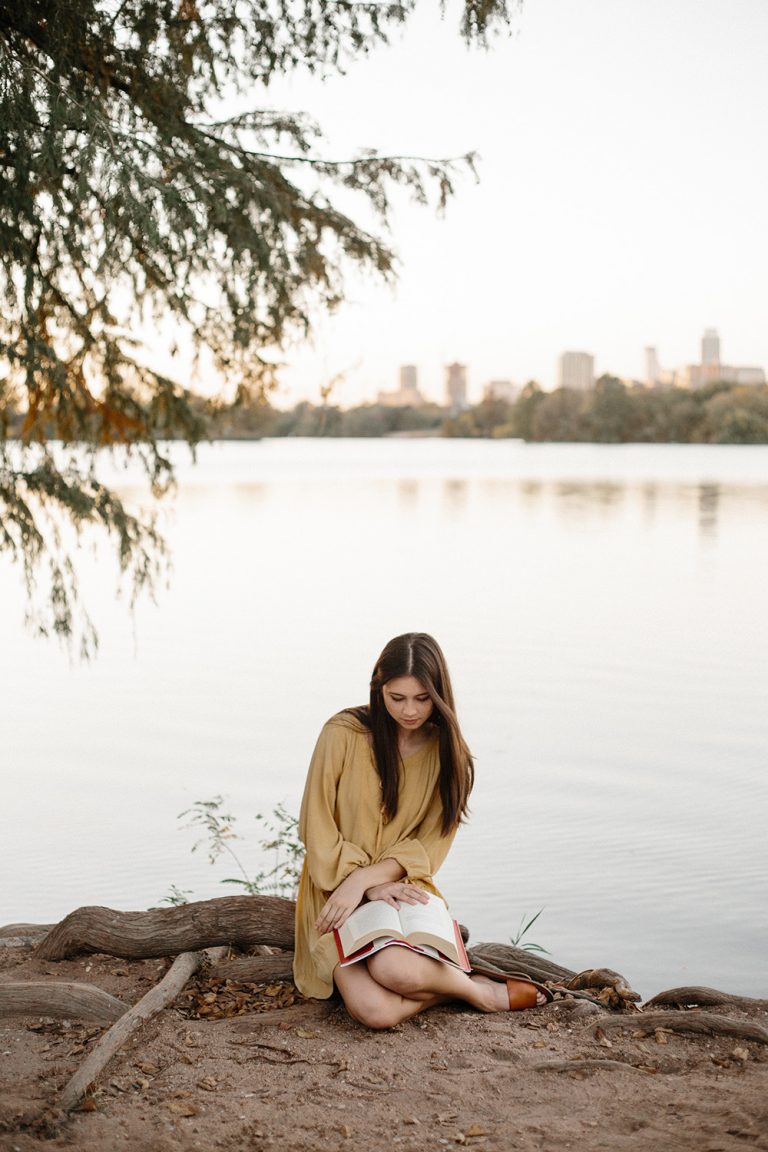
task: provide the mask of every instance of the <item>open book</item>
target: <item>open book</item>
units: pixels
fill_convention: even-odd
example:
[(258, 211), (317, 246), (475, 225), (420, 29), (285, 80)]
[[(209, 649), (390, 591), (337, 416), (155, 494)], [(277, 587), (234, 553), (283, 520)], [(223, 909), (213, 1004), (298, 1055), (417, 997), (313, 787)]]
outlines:
[(334, 934), (341, 965), (345, 966), (367, 958), (380, 949), (392, 945), (403, 946), (469, 972), (470, 966), (457, 922), (451, 918), (443, 901), (429, 893), (429, 903), (412, 904), (401, 903), (398, 909), (381, 900), (370, 901), (357, 908)]

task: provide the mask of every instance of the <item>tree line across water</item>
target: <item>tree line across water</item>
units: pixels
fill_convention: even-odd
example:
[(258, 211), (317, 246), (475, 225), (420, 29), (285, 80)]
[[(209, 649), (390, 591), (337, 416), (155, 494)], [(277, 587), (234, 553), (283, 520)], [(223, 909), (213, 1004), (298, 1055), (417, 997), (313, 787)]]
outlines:
[(532, 442), (674, 443), (768, 444), (768, 386), (739, 386), (717, 381), (695, 391), (677, 388), (655, 389), (627, 385), (615, 377), (604, 375), (589, 392), (561, 388), (548, 393), (533, 381), (526, 385), (514, 402), (490, 397), (456, 414), (434, 403), (418, 407), (389, 407), (372, 403), (346, 409), (333, 405), (302, 402), (289, 411), (279, 410), (262, 399), (217, 411), (208, 421), (209, 434), (215, 438), (300, 437), (378, 437), (409, 434), (469, 438), (517, 438)]
[[(562, 388), (546, 392), (534, 381), (528, 383), (515, 401), (489, 397), (457, 413), (434, 403), (417, 406), (394, 407), (368, 403), (345, 409), (333, 404), (302, 401), (288, 411), (274, 407), (266, 397), (256, 396), (230, 406), (192, 396), (190, 402), (201, 439), (257, 439), (267, 437), (338, 437), (439, 436), (451, 438), (513, 438), (537, 442), (768, 444), (768, 385), (744, 386), (715, 381), (696, 391), (679, 388), (652, 389), (628, 385), (606, 374), (588, 392)], [(6, 438), (24, 437), (25, 413), (5, 408), (3, 424)]]

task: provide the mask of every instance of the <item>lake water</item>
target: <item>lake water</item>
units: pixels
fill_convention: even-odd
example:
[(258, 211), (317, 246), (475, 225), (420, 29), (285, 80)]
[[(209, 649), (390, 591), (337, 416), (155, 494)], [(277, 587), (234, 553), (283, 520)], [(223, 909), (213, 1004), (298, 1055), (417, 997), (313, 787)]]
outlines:
[(84, 666), (22, 631), (23, 599), (15, 570), (0, 567), (0, 751), (3, 781), (0, 851), (0, 921), (53, 921), (84, 902), (136, 909), (158, 903), (174, 884), (203, 898), (233, 891), (219, 883), (234, 867), (210, 864), (176, 816), (193, 803), (223, 793), (244, 837), (234, 846), (251, 871), (263, 863), (255, 815), (281, 802), (297, 812), (309, 755), (323, 720), (343, 706), (363, 702), (373, 661), (387, 638), (410, 629), (436, 634), (450, 662), (462, 725), (477, 760), (471, 822), (462, 829), (438, 882), (473, 938), (506, 941), (526, 915), (544, 910), (529, 936), (570, 968), (608, 966), (623, 972), (643, 995), (688, 982), (766, 997), (768, 926), (765, 895), (768, 719), (768, 449), (762, 447), (545, 445), (441, 440), (318, 441), (284, 440), (207, 446), (194, 469), (179, 451), (180, 491), (165, 517), (174, 566), (169, 587), (130, 616), (106, 555), (82, 554), (82, 580), (102, 639), (99, 660)]

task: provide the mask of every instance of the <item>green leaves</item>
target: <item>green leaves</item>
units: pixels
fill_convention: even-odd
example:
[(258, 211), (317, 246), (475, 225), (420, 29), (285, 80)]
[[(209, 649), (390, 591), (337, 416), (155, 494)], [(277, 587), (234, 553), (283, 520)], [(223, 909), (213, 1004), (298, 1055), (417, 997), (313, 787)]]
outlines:
[[(207, 801), (196, 801), (190, 808), (181, 813), (179, 819), (190, 817), (184, 827), (200, 827), (206, 834), (192, 846), (192, 852), (205, 844), (208, 854), (209, 863), (213, 864), (225, 853), (236, 866), (241, 876), (224, 878), (221, 883), (238, 885), (249, 894), (281, 895), (294, 900), (297, 891), (304, 858), (304, 847), (298, 832), (298, 819), (288, 812), (281, 802), (275, 807), (270, 818), (258, 813), (254, 818), (267, 834), (260, 842), (261, 849), (272, 856), (272, 864), (251, 876), (231, 845), (232, 841), (241, 839), (234, 829), (236, 817), (222, 810), (224, 803), (222, 796), (218, 795)], [(178, 894), (178, 890), (172, 885), (172, 894)], [(167, 902), (173, 902), (172, 897), (166, 897)]]
[[(418, 202), (444, 206), (460, 173), (472, 168), (472, 158), (427, 160), (381, 156), (373, 148), (339, 159), (325, 157), (320, 129), (303, 114), (264, 109), (270, 79), (294, 70), (335, 71), (388, 37), (415, 10), (415, 0), (402, 3), (320, 3), (316, 0), (104, 0), (19, 0), (0, 6), (0, 373), (14, 391), (13, 421), (8, 397), (0, 395), (0, 443), (15, 434), (21, 447), (1, 460), (0, 519), (11, 554), (22, 557), (29, 588), (56, 547), (55, 535), (40, 522), (46, 497), (27, 460), (32, 447), (55, 440), (80, 447), (80, 480), (71, 457), (69, 478), (54, 500), (58, 513), (79, 524), (78, 500), (94, 503), (92, 471), (98, 450), (126, 444), (141, 457), (155, 495), (167, 489), (170, 471), (160, 440), (179, 437), (194, 446), (206, 432), (205, 414), (187, 389), (163, 370), (163, 343), (183, 346), (189, 354), (175, 371), (185, 379), (203, 362), (228, 394), (263, 396), (275, 382), (275, 365), (287, 344), (305, 337), (319, 311), (333, 309), (343, 297), (345, 273), (353, 267), (390, 279), (396, 258), (386, 231), (392, 191), (402, 187)], [(121, 564), (149, 586), (157, 537), (150, 519), (132, 518), (114, 497), (90, 521), (118, 536)], [(63, 551), (52, 570), (57, 602), (54, 631), (69, 638), (75, 634), (76, 580), (69, 555)], [(463, 35), (478, 42), (509, 18), (504, 0), (465, 0)], [(141, 332), (150, 332), (150, 346), (141, 345)]]
[(525, 913), (521, 918), (516, 934), (510, 938), (510, 942), (514, 947), (518, 947), (528, 951), (543, 953), (549, 953), (543, 946), (530, 942), (524, 942), (523, 938), (544, 910), (542, 907), (535, 915), (525, 922)]

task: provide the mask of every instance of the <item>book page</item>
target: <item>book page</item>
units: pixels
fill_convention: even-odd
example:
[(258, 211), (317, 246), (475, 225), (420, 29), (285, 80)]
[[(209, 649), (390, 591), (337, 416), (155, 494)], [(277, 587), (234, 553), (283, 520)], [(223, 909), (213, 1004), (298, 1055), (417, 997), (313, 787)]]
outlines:
[(400, 908), (400, 921), (405, 936), (409, 938), (412, 934), (425, 932), (442, 937), (453, 943), (454, 937), (453, 921), (444, 902), (433, 894), (429, 894), (429, 904), (418, 903), (413, 905), (401, 903)]
[(470, 968), (463, 946), (460, 951), (456, 945), (459, 956), (458, 960), (451, 959), (445, 955), (438, 949), (427, 944), (415, 945), (403, 940), (386, 937), (379, 937), (347, 958), (340, 952), (341, 967), (347, 967), (353, 964), (367, 959), (384, 948), (396, 946), (405, 948), (439, 961), (462, 971), (469, 972)]
[(390, 935), (396, 937), (404, 936), (398, 911), (384, 901), (376, 900), (360, 905), (347, 919), (338, 932), (345, 955), (349, 955), (364, 944), (377, 937)]
[(416, 945), (423, 946), (427, 945), (439, 950), (443, 957), (465, 970), (469, 967), (456, 923), (452, 918), (442, 900), (430, 895), (430, 900), (428, 904), (401, 906), (400, 916), (408, 941)]

